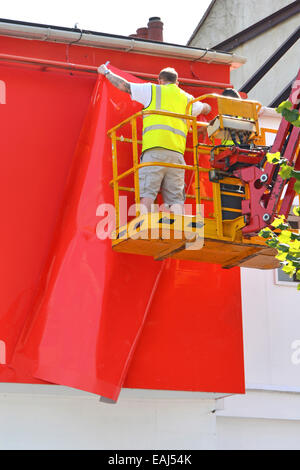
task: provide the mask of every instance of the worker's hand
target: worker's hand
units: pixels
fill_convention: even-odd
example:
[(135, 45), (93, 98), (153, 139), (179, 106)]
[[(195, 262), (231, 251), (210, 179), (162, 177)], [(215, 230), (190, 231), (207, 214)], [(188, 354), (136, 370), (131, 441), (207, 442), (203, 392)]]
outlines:
[(201, 114), (206, 115), (210, 113), (211, 111), (211, 106), (209, 104), (205, 103), (203, 103), (203, 109), (201, 113)]
[(105, 75), (106, 71), (108, 71), (109, 70), (105, 64), (103, 64), (99, 66), (97, 70), (98, 72), (99, 73), (103, 75)]

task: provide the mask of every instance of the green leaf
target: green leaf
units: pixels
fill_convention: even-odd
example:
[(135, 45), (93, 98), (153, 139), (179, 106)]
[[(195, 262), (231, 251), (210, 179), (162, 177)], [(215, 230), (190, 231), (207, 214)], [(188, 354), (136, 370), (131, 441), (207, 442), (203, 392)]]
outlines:
[(295, 178), (296, 180), (300, 180), (300, 171), (293, 170), (291, 176)]
[(294, 188), (295, 192), (299, 193), (300, 195), (300, 181), (297, 180), (294, 185)]
[(269, 246), (273, 248), (276, 248), (279, 242), (275, 239), (269, 239), (271, 240), (267, 240), (266, 243)]
[(271, 153), (268, 152), (266, 155), (267, 161), (270, 163), (274, 164), (278, 164), (282, 162), (281, 156), (280, 153), (281, 152)]
[(294, 207), (293, 210), (294, 215), (299, 216), (300, 216), (300, 207)]
[(295, 109), (291, 110), (289, 109), (285, 109), (282, 111), (282, 115), (286, 120), (287, 121), (291, 123), (298, 120), (299, 116), (299, 114), (297, 110)]
[(298, 116), (298, 118), (294, 121), (293, 121), (290, 123), (296, 127), (300, 127), (300, 116)]
[(289, 230), (282, 230), (278, 237), (277, 237), (279, 242), (283, 244), (290, 244), (291, 240), (291, 233), (293, 233)]
[(295, 266), (296, 268), (299, 263), (300, 259), (299, 258), (299, 253), (291, 254), (290, 252), (286, 257), (286, 259), (292, 262)]
[(282, 230), (286, 230), (290, 228), (288, 224), (281, 224), (276, 228)]
[(283, 225), (285, 221), (285, 217), (284, 215), (280, 215), (274, 219), (271, 224), (274, 228), (278, 228), (281, 229), (281, 225)]
[(269, 228), (265, 228), (260, 231), (258, 235), (261, 237), (266, 239), (271, 237), (273, 232)]
[(291, 177), (293, 170), (294, 169), (290, 166), (285, 164), (282, 164), (281, 167), (279, 174), (283, 179), (287, 179)]
[[(296, 240), (300, 241), (300, 235), (293, 232), (291, 232), (291, 240)], [(294, 214), (297, 215), (299, 214)]]
[(289, 247), (287, 244), (278, 244), (277, 249), (281, 251), (281, 252), (288, 253), (290, 248)]
[(300, 270), (298, 271), (297, 271), (296, 275), (296, 279), (299, 280), (300, 280)]
[(283, 110), (287, 109), (291, 109), (292, 107), (292, 103), (288, 100), (283, 102), (276, 108), (276, 112), (281, 114)]
[(295, 268), (289, 261), (289, 264), (287, 264), (282, 267), (282, 271), (289, 275), (291, 278), (295, 272)]

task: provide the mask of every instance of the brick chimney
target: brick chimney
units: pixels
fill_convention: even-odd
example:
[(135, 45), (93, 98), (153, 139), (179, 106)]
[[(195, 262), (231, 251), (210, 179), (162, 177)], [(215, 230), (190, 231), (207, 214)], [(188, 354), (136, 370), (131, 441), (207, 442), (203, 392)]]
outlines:
[(163, 42), (163, 24), (160, 18), (158, 17), (151, 17), (150, 19), (149, 17), (148, 28), (148, 39), (156, 41)]
[(148, 28), (146, 27), (141, 27), (143, 28), (138, 28), (136, 32), (136, 37), (142, 38), (144, 39), (148, 39)]
[(147, 27), (143, 27), (139, 28), (136, 30), (136, 34), (132, 34), (128, 37), (136, 38), (147, 39), (154, 41), (163, 42), (163, 24), (160, 18), (158, 17), (151, 17), (149, 19)]

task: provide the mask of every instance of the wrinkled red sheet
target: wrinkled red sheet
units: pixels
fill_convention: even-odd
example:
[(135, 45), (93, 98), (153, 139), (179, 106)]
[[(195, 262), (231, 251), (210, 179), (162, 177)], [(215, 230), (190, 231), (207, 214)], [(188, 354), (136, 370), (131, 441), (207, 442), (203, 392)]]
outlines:
[[(32, 217), (26, 235), (35, 237), (35, 244), (32, 240), (22, 248), (31, 247), (29, 252), (22, 251), (20, 262), (23, 271), (18, 288), (11, 282), (11, 305), (0, 316), (0, 340), (4, 338), (8, 346), (7, 364), (0, 366), (0, 380), (5, 381), (49, 382), (78, 388), (116, 400), (122, 386), (240, 393), (244, 390), (242, 336), (239, 270), (223, 271), (218, 266), (179, 261), (155, 262), (149, 257), (120, 254), (112, 251), (110, 239), (101, 240), (95, 235), (99, 219), (97, 209), (101, 203), (113, 203), (113, 192), (109, 184), (112, 177), (111, 142), (107, 135), (107, 130), (142, 107), (131, 101), (130, 96), (117, 90), (105, 78), (97, 77), (76, 147), (74, 143), (74, 119), (76, 107), (70, 99), (72, 110), (64, 120), (58, 115), (57, 133), (47, 134), (47, 111), (42, 125), (36, 126), (52, 146), (52, 139), (59, 139), (60, 158), (50, 155), (43, 163), (43, 153), (33, 161), (34, 168), (25, 171), (29, 179), (24, 196), (27, 205), (42, 193), (41, 201), (47, 206), (45, 210)], [(53, 162), (51, 178), (47, 188), (37, 186), (34, 193), (30, 187), (30, 180), (36, 182)], [(31, 275), (31, 285), (26, 288), (26, 265), (31, 265), (38, 255), (35, 276)], [(129, 145), (125, 146), (119, 168), (130, 167), (131, 154)], [(43, 251), (34, 249), (40, 242), (39, 231), (46, 239)], [(83, 101), (75, 100), (82, 111), (87, 105), (87, 96), (82, 92)], [(70, 139), (73, 143), (75, 152), (63, 152)], [(57, 185), (59, 196), (54, 195), (51, 183)], [(122, 74), (132, 81), (141, 81), (134, 77)], [(22, 193), (17, 187), (18, 198), (22, 199)], [(6, 217), (12, 217), (11, 205)], [(52, 215), (50, 226), (47, 209)], [(5, 333), (2, 326), (8, 322)], [(8, 164), (6, 171), (13, 171)], [(16, 270), (16, 262), (10, 268)], [(57, 87), (63, 85), (58, 79)], [(82, 87), (87, 85), (82, 78)], [(7, 258), (7, 269), (11, 264)], [(17, 244), (18, 236), (12, 242)], [(64, 168), (60, 163), (65, 159)], [(56, 177), (61, 180), (58, 186)]]

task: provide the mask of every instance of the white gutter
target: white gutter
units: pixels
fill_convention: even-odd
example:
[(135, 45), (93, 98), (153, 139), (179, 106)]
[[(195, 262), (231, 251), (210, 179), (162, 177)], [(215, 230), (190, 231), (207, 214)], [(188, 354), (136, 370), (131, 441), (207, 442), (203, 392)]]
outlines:
[(131, 38), (114, 37), (114, 36), (80, 32), (70, 31), (43, 26), (35, 26), (23, 24), (0, 22), (0, 35), (36, 40), (64, 43), (68, 44), (73, 43), (77, 45), (120, 50), (127, 52), (132, 52), (193, 60), (197, 60), (208, 63), (227, 64), (231, 64), (231, 69), (235, 69), (244, 64), (247, 60), (246, 58), (233, 53), (225, 53), (214, 51), (187, 47), (163, 43), (138, 40)]

